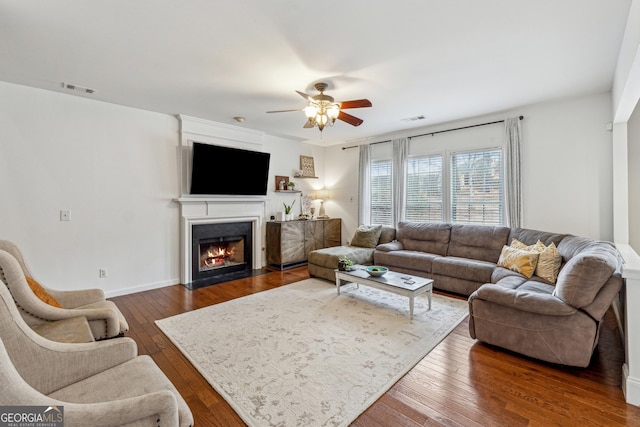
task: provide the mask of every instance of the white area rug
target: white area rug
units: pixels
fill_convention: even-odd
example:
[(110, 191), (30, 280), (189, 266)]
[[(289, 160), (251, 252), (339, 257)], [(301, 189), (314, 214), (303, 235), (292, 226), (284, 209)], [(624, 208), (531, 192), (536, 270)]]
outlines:
[(414, 366), (468, 315), (467, 301), (434, 295), (430, 312), (426, 294), (415, 298), (414, 320), (409, 320), (408, 298), (363, 286), (343, 285), (340, 296), (329, 282), (316, 279), (308, 279), (296, 283), (157, 321), (158, 325), (249, 426), (347, 426)]

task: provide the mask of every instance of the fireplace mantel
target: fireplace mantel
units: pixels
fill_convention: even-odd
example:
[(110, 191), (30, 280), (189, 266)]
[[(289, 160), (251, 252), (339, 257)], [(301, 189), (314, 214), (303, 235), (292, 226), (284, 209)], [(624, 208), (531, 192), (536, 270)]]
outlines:
[(216, 223), (250, 221), (252, 225), (253, 240), (252, 244), (253, 252), (253, 269), (259, 269), (265, 264), (263, 247), (265, 223), (266, 197), (262, 196), (224, 196), (220, 197), (209, 196), (205, 197), (182, 197), (174, 200), (180, 204), (181, 216), (180, 241), (180, 260), (181, 282), (187, 284), (192, 282), (192, 275), (191, 271), (192, 259), (191, 249), (192, 229), (193, 224), (207, 224)]
[(180, 164), (181, 197), (174, 200), (180, 204), (181, 215), (180, 234), (181, 245), (180, 249), (181, 279), (183, 284), (191, 283), (191, 233), (192, 225), (199, 224), (248, 221), (252, 221), (253, 247), (253, 269), (259, 269), (265, 264), (263, 244), (265, 232), (266, 196), (189, 196), (191, 167), (192, 145), (194, 141), (257, 151), (262, 149), (264, 133), (240, 127), (210, 121), (184, 115), (177, 115), (180, 122), (180, 146), (178, 152)]

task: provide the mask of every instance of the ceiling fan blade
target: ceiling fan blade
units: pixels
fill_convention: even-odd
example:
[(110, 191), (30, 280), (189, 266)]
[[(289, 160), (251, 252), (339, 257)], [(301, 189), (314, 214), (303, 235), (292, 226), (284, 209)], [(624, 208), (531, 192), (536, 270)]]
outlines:
[(312, 97), (307, 94), (303, 92), (298, 91), (296, 90), (297, 93), (307, 100), (307, 101), (312, 102), (314, 101)]
[(358, 126), (362, 124), (363, 120), (351, 115), (346, 113), (342, 111), (341, 110), (337, 118), (341, 120), (354, 126)]
[(342, 109), (359, 108), (372, 107), (372, 103), (367, 99), (358, 99), (360, 100), (356, 100), (344, 101), (340, 103), (340, 108)]
[(268, 111), (265, 113), (274, 113), (287, 112), (302, 111), (304, 110), (298, 109), (289, 109), (287, 110), (280, 110)]
[(304, 125), (303, 128), (312, 128), (314, 127), (314, 123), (309, 120), (307, 120)]

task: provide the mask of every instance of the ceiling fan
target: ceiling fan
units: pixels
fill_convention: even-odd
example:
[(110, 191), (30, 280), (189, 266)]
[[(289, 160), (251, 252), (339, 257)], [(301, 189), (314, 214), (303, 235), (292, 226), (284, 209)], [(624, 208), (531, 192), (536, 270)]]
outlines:
[(360, 126), (364, 121), (341, 110), (347, 109), (371, 107), (372, 103), (367, 99), (354, 100), (339, 102), (335, 102), (334, 98), (323, 93), (328, 88), (328, 83), (317, 83), (313, 86), (320, 92), (318, 95), (312, 96), (300, 91), (295, 91), (300, 95), (307, 100), (308, 104), (304, 109), (296, 109), (269, 111), (267, 113), (289, 112), (296, 111), (304, 111), (307, 119), (303, 128), (312, 128), (317, 126), (321, 132), (325, 126), (332, 126), (337, 118), (338, 119), (354, 126)]

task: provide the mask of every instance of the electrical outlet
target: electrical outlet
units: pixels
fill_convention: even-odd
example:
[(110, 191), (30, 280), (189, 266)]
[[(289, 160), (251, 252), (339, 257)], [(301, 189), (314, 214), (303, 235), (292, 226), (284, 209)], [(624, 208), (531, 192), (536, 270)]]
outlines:
[(70, 211), (68, 210), (60, 210), (60, 221), (70, 221)]
[(107, 269), (106, 268), (103, 268), (99, 269), (99, 277), (102, 278), (106, 278), (108, 275)]

